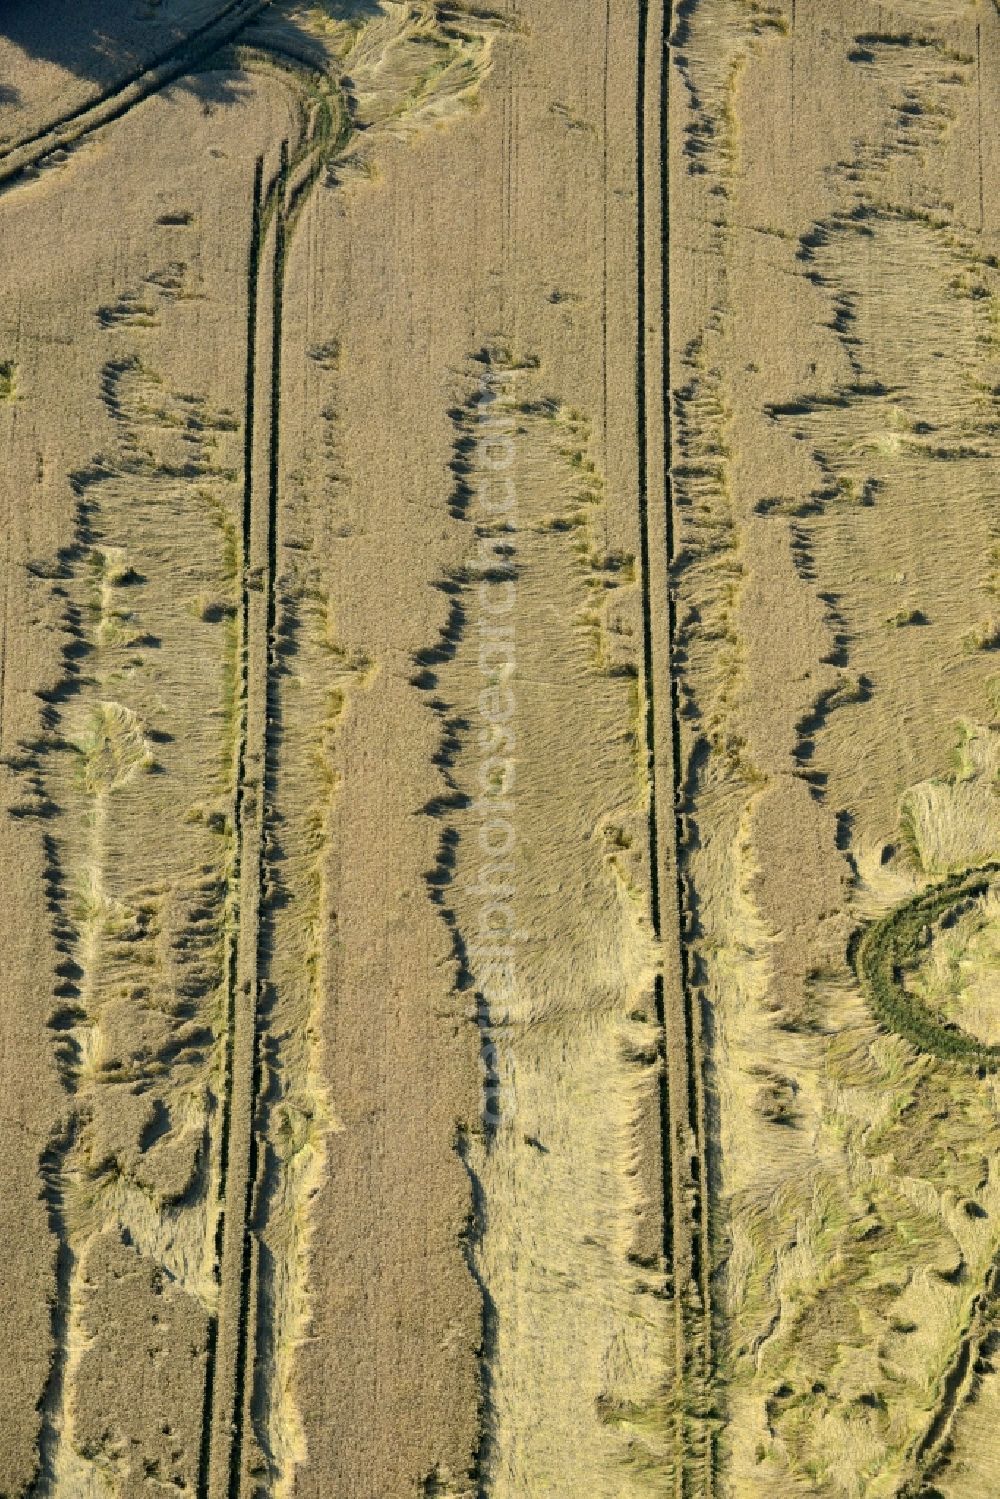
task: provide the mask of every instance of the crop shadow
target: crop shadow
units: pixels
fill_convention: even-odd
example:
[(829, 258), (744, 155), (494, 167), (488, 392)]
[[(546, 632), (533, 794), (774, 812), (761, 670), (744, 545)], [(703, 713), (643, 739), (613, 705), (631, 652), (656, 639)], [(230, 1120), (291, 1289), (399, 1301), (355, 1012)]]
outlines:
[[(108, 87), (142, 67), (145, 53), (159, 55), (183, 43), (191, 29), (176, 25), (160, 25), (154, 30), (136, 24), (135, 8), (117, 0), (77, 0), (76, 4), (39, 5), (30, 0), (7, 0), (0, 9), (0, 39), (24, 54), (26, 67), (33, 60), (54, 64), (77, 76)], [(0, 83), (0, 105), (20, 103), (21, 90), (6, 80)]]
[[(191, 72), (177, 82), (190, 85), (200, 96), (205, 86), (197, 80), (199, 35), (220, 20), (226, 7), (220, 2), (212, 15), (196, 11), (188, 25), (167, 22), (152, 8), (144, 12), (128, 0), (65, 0), (60, 4), (39, 5), (36, 0), (6, 0), (0, 7), (0, 42), (23, 53), (26, 72), (32, 60), (52, 64), (109, 91), (175, 51), (190, 55)], [(317, 7), (333, 22), (365, 21), (383, 13), (382, 0), (321, 0)], [(0, 106), (17, 106), (23, 98), (15, 78), (0, 79)], [(301, 30), (293, 16), (276, 14), (272, 19), (264, 13), (270, 27), (277, 21), (281, 31), (290, 36)], [(213, 31), (205, 39), (204, 59), (219, 45)], [(211, 102), (231, 102), (227, 96), (216, 88)], [(251, 37), (254, 23), (249, 18), (245, 29)]]

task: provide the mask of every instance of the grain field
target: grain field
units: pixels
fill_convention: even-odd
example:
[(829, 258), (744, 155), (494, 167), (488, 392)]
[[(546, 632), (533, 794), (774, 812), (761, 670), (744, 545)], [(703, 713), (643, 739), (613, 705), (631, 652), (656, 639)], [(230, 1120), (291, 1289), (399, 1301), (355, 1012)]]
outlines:
[(1000, 1471), (1000, 144), (1000, 4), (995, 0), (401, 0), (11, 0), (0, 9), (0, 890), (0, 1233), (6, 1256), (0, 1290), (0, 1497), (45, 1499), (992, 1499)]

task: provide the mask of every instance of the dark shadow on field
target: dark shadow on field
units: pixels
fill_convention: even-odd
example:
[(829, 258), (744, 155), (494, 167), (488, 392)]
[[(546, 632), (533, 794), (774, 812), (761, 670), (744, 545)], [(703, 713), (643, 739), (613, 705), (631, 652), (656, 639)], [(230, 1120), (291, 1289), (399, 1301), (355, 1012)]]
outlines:
[[(36, 60), (53, 63), (78, 76), (109, 87), (142, 65), (148, 56), (158, 55), (183, 41), (194, 27), (183, 24), (184, 7), (171, 4), (166, 16), (162, 8), (140, 0), (56, 0), (41, 5), (35, 0), (4, 0), (0, 5), (0, 41), (3, 45), (0, 67), (12, 70)], [(0, 75), (0, 103), (16, 103), (21, 93), (17, 74)], [(20, 61), (10, 47), (25, 55)]]
[(380, 14), (383, 8), (381, 0), (320, 0), (317, 8), (326, 14), (331, 20), (340, 21), (370, 19)]
[[(28, 101), (37, 107), (42, 100), (32, 100), (32, 63), (52, 64), (93, 85), (93, 99), (109, 94), (141, 75), (152, 64), (177, 60), (179, 76), (167, 89), (190, 91), (207, 105), (234, 103), (246, 92), (233, 75), (212, 68), (212, 57), (221, 42), (216, 22), (224, 21), (230, 5), (224, 0), (210, 6), (185, 0), (5, 0), (0, 0), (0, 112), (6, 107), (14, 114)], [(288, 0), (275, 0), (235, 33), (231, 40), (275, 45), (322, 64), (322, 49), (316, 35), (303, 30)], [(322, 0), (313, 8), (324, 13), (331, 22), (366, 21), (383, 12), (383, 0)]]
[[(0, 0), (0, 106), (18, 103), (22, 92), (15, 69), (29, 67), (32, 59), (55, 64), (69, 72), (105, 88), (113, 87), (149, 63), (192, 39), (202, 28), (223, 17), (228, 5), (222, 0), (212, 6), (185, 4), (182, 0), (23, 0)], [(382, 0), (322, 0), (314, 7), (333, 21), (367, 20), (383, 12)], [(299, 29), (286, 4), (277, 0), (256, 18), (258, 23), (294, 32)]]
[(169, 98), (181, 92), (192, 95), (202, 104), (204, 114), (213, 113), (214, 107), (232, 104), (249, 97), (253, 91), (253, 86), (247, 75), (235, 73), (228, 67), (215, 69), (206, 67), (202, 70), (185, 75), (161, 90), (163, 96)]

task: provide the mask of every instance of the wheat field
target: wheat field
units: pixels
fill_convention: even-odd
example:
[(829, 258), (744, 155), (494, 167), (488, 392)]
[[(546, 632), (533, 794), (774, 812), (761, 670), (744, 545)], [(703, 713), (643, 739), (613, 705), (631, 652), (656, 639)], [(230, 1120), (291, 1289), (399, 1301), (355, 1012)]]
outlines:
[(0, 8), (0, 793), (1, 1499), (991, 1499), (1000, 1489), (1000, 118), (1000, 0), (82, 0), (74, 6), (10, 0)]

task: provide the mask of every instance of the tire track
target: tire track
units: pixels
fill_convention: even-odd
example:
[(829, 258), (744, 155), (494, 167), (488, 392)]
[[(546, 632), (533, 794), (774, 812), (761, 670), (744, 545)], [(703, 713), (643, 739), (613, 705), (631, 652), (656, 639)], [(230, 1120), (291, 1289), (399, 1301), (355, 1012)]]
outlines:
[(712, 1381), (712, 1327), (710, 1234), (706, 1149), (706, 1109), (700, 1017), (691, 985), (684, 937), (686, 900), (679, 856), (684, 840), (683, 775), (679, 690), (673, 667), (677, 608), (670, 583), (677, 549), (671, 479), (669, 270), (668, 12), (662, 0), (643, 0), (639, 14), (637, 138), (638, 329), (637, 358), (640, 554), (643, 595), (643, 649), (646, 686), (645, 733), (650, 792), (649, 822), (651, 903), (654, 932), (664, 954), (664, 971), (656, 977), (655, 1001), (663, 1048), (660, 1105), (665, 1258), (674, 1301), (675, 1375), (669, 1403), (674, 1429), (676, 1499), (697, 1493), (709, 1499), (714, 1491), (713, 1456), (706, 1422)]
[(256, 1332), (251, 1308), (257, 1304), (258, 1241), (253, 1231), (262, 1153), (257, 1118), (262, 1076), (260, 1024), (261, 914), (268, 886), (268, 789), (274, 778), (272, 679), (277, 666), (276, 572), (280, 450), (279, 445), (281, 325), (286, 242), (326, 164), (347, 144), (352, 128), (340, 92), (300, 59), (277, 49), (227, 47), (246, 23), (272, 1), (241, 2), (226, 8), (227, 26), (210, 23), (154, 67), (107, 98), (40, 134), (27, 160), (8, 160), (0, 170), (0, 192), (25, 177), (34, 163), (68, 142), (67, 123), (74, 141), (117, 118), (182, 75), (206, 64), (276, 70), (305, 103), (302, 129), (293, 151), (282, 141), (279, 167), (265, 188), (263, 155), (255, 162), (247, 268), (247, 334), (237, 733), (232, 810), (233, 850), (226, 921), (227, 1016), (217, 1171), (216, 1273), (219, 1305), (209, 1323), (198, 1483), (199, 1499), (237, 1499), (243, 1490), (245, 1433), (249, 1431)]
[(994, 1258), (982, 1288), (973, 1300), (968, 1319), (940, 1384), (940, 1394), (932, 1409), (924, 1432), (914, 1447), (911, 1460), (914, 1472), (897, 1491), (892, 1499), (933, 1499), (940, 1493), (933, 1481), (940, 1475), (947, 1472), (952, 1455), (955, 1428), (966, 1406), (975, 1401), (977, 1388), (984, 1374), (992, 1368), (987, 1352), (990, 1341), (996, 1334), (997, 1311), (1000, 1304), (1000, 1258)]
[[(230, 994), (220, 1187), (221, 1205), (217, 1235), (219, 1308), (212, 1335), (206, 1390), (200, 1499), (238, 1499), (242, 1492), (254, 1367), (259, 1243), (254, 1228), (263, 1160), (257, 1110), (261, 1093), (263, 1036), (260, 1022), (264, 928), (260, 915), (268, 897), (269, 815), (275, 773), (274, 680), (278, 667), (276, 572), (278, 548), (282, 313), (287, 242), (291, 227), (291, 154), (288, 140), (281, 142), (279, 166), (265, 190), (263, 157), (256, 162), (248, 265), (246, 409), (241, 576), (240, 727), (234, 798), (234, 895), (231, 907)], [(298, 165), (307, 147), (300, 141), (293, 156)]]
[[(218, 1241), (219, 1306), (207, 1383), (201, 1499), (240, 1499), (248, 1464), (256, 1358), (260, 1244), (257, 1228), (266, 1165), (260, 1117), (266, 1025), (261, 1019), (266, 971), (266, 924), (261, 917), (270, 895), (270, 829), (277, 769), (276, 678), (279, 668), (277, 581), (280, 492), (280, 428), (283, 303), (287, 248), (296, 223), (324, 166), (349, 137), (349, 119), (341, 101), (336, 117), (331, 98), (322, 97), (317, 119), (305, 124), (293, 150), (288, 140), (281, 142), (278, 167), (265, 190), (263, 156), (256, 163), (248, 268), (246, 408), (241, 619), (241, 726), (234, 813), (237, 865), (227, 1079), (225, 1158), (219, 1171), (223, 1194)], [(276, 65), (308, 99), (318, 86), (315, 72), (289, 55), (254, 49), (242, 57), (243, 65)]]
[(248, 23), (271, 5), (272, 0), (231, 0), (217, 16), (194, 31), (154, 62), (128, 76), (125, 80), (88, 103), (70, 111), (0, 152), (0, 193), (23, 181), (53, 153), (68, 149), (99, 128), (122, 117), (138, 104), (197, 68), (198, 64), (232, 40)]
[[(237, 1499), (242, 1490), (245, 1433), (248, 1429), (256, 1332), (251, 1311), (256, 1302), (258, 1244), (253, 1228), (261, 1155), (257, 1116), (262, 1077), (260, 1012), (262, 907), (268, 897), (268, 792), (274, 778), (272, 693), (278, 654), (276, 592), (279, 467), (280, 367), (284, 270), (291, 204), (290, 164), (301, 165), (314, 146), (319, 165), (343, 134), (321, 126), (313, 137), (306, 131), (292, 154), (283, 140), (277, 171), (264, 189), (264, 157), (256, 159), (247, 276), (247, 339), (241, 577), (240, 726), (235, 774), (233, 898), (230, 910), (229, 997), (217, 1239), (218, 1311), (210, 1336), (199, 1499)], [(299, 211), (320, 170), (309, 167), (294, 196)], [(278, 59), (283, 72), (292, 72), (292, 58)]]
[(226, 1499), (239, 1490), (247, 1354), (252, 1247), (248, 1226), (257, 1161), (255, 1117), (260, 1075), (258, 1023), (259, 914), (266, 871), (265, 813), (268, 703), (273, 652), (274, 586), (272, 417), (275, 411), (273, 349), (281, 330), (276, 327), (273, 281), (266, 299), (261, 292), (269, 255), (275, 278), (281, 273), (276, 249), (285, 178), (282, 173), (264, 194), (262, 157), (256, 163), (248, 266), (245, 466), (241, 574), (240, 722), (234, 801), (234, 895), (231, 909), (230, 996), (220, 1189), (221, 1203), (218, 1236), (219, 1303), (207, 1392), (201, 1492), (205, 1499)]
[(259, 1112), (263, 1067), (262, 979), (265, 935), (261, 914), (268, 898), (270, 792), (276, 769), (274, 678), (278, 667), (276, 572), (278, 552), (282, 314), (286, 245), (324, 167), (341, 154), (354, 132), (341, 91), (303, 60), (275, 47), (240, 48), (236, 34), (272, 0), (238, 0), (153, 65), (103, 98), (68, 115), (0, 156), (0, 192), (23, 180), (40, 161), (115, 119), (186, 73), (205, 66), (255, 67), (280, 73), (303, 101), (301, 129), (292, 149), (282, 141), (278, 169), (265, 187), (265, 157), (255, 162), (247, 268), (247, 347), (237, 695), (238, 724), (232, 796), (232, 853), (226, 911), (227, 1002), (217, 1170), (216, 1268), (218, 1306), (209, 1324), (198, 1480), (199, 1499), (240, 1499), (248, 1463), (256, 1344), (259, 1244), (255, 1230), (264, 1160)]
[(234, 811), (235, 859), (228, 1045), (223, 1157), (220, 1167), (221, 1208), (217, 1238), (219, 1304), (207, 1376), (200, 1499), (240, 1499), (247, 1464), (256, 1356), (260, 1242), (255, 1231), (264, 1167), (259, 1111), (263, 1079), (264, 1028), (261, 1022), (265, 927), (261, 917), (269, 892), (269, 824), (276, 770), (274, 679), (278, 670), (276, 575), (278, 552), (282, 314), (287, 243), (324, 165), (350, 135), (346, 109), (321, 93), (319, 76), (297, 58), (256, 48), (238, 54), (236, 64), (277, 68), (307, 98), (317, 96), (319, 109), (291, 150), (288, 139), (281, 143), (278, 168), (265, 189), (263, 156), (256, 163), (248, 268), (240, 683), (240, 731)]
[(274, 218), (274, 237), (270, 295), (271, 324), (266, 543), (265, 663), (262, 699), (264, 717), (263, 730), (260, 826), (257, 883), (258, 909), (253, 956), (255, 984), (253, 1055), (246, 1191), (242, 1228), (243, 1242), (242, 1276), (239, 1297), (240, 1321), (234, 1401), (235, 1431), (230, 1456), (229, 1499), (239, 1499), (245, 1463), (244, 1440), (249, 1429), (257, 1333), (256, 1320), (251, 1310), (259, 1305), (259, 1240), (255, 1231), (262, 1184), (261, 1130), (258, 1126), (258, 1106), (262, 1089), (263, 1026), (258, 1021), (263, 993), (265, 923), (260, 918), (260, 908), (268, 902), (269, 825), (276, 776), (275, 683), (278, 666), (276, 579), (278, 547), (282, 309), (288, 219), (289, 147), (283, 142), (277, 176), (269, 191), (266, 212)]

